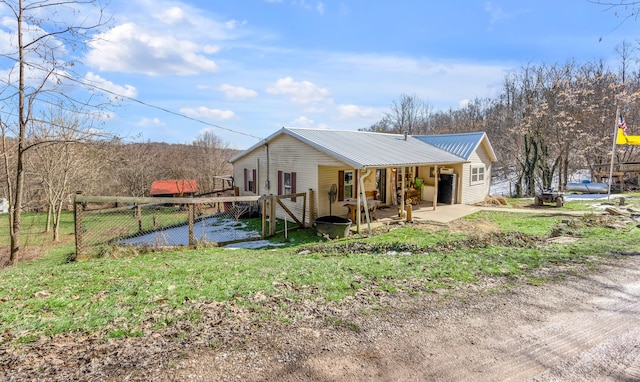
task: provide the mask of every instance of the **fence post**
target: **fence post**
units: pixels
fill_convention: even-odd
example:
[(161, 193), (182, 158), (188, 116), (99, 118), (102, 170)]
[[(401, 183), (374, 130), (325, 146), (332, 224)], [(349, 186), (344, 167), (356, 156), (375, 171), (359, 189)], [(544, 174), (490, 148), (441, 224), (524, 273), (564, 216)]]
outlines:
[(194, 226), (195, 214), (195, 204), (189, 204), (188, 211), (188, 217), (189, 245), (191, 246), (195, 246)]
[(74, 200), (74, 223), (75, 245), (75, 250), (74, 254), (69, 257), (69, 261), (76, 261), (78, 257), (83, 255), (83, 230), (82, 223), (83, 207), (82, 203), (77, 201), (77, 197), (83, 193), (81, 191), (77, 191)]
[(260, 200), (262, 212), (261, 211), (262, 232), (262, 237), (264, 240), (267, 236), (267, 222), (266, 218), (267, 214), (267, 200), (266, 195), (263, 194)]
[(138, 221), (138, 231), (140, 234), (143, 230), (142, 217), (142, 209), (140, 204), (136, 205), (136, 217)]
[(308, 191), (308, 198), (309, 218), (309, 227), (313, 227), (314, 222), (313, 209), (313, 193), (314, 195), (313, 189), (310, 188)]
[(269, 235), (271, 236), (275, 236), (276, 232), (277, 219), (276, 216), (276, 207), (275, 198), (278, 196), (271, 195), (269, 203), (270, 203), (270, 216), (269, 214), (270, 226), (269, 224), (270, 230)]

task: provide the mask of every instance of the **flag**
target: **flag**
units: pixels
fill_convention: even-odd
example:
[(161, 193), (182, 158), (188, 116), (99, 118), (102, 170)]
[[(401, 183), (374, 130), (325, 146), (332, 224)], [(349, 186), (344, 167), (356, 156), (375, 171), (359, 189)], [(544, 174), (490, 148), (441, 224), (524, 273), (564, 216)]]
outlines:
[(618, 126), (620, 129), (621, 127), (623, 131), (626, 135), (627, 126), (624, 118), (622, 114), (620, 114), (620, 121), (618, 122)]

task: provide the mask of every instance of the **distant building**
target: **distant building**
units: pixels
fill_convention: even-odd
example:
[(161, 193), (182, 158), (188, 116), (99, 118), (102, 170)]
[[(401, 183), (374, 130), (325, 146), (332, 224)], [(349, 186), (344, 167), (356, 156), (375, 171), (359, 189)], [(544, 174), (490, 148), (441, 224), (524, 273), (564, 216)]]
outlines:
[(1, 200), (0, 198), (0, 213), (3, 214), (8, 213), (9, 205), (8, 201), (6, 198), (2, 198)]
[(152, 183), (150, 195), (154, 197), (191, 197), (197, 194), (197, 181), (194, 179), (179, 179), (177, 180), (157, 180)]

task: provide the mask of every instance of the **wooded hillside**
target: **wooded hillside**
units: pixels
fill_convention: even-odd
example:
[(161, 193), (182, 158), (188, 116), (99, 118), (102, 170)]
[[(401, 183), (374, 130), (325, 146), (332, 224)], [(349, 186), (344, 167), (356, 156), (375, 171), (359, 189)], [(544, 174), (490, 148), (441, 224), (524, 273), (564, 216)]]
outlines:
[[(620, 49), (621, 69), (616, 73), (607, 68), (603, 62), (580, 64), (569, 62), (562, 65), (527, 66), (506, 75), (499, 93), (495, 98), (475, 99), (459, 109), (433, 112), (428, 103), (415, 96), (403, 95), (392, 104), (390, 111), (383, 119), (365, 130), (373, 131), (416, 134), (432, 134), (483, 131), (487, 133), (499, 159), (496, 170), (512, 182), (516, 195), (532, 195), (541, 189), (556, 188), (562, 190), (575, 170), (594, 170), (597, 164), (610, 163), (613, 138), (617, 123), (617, 110), (624, 116), (630, 135), (640, 135), (640, 72), (631, 69), (631, 47), (624, 43)], [(640, 161), (640, 146), (617, 145), (614, 163)]]

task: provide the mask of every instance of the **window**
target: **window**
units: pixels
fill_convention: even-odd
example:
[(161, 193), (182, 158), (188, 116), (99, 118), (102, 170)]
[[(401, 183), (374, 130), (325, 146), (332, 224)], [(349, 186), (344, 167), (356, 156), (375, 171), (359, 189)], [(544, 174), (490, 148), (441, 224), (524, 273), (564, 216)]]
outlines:
[[(256, 180), (257, 171), (258, 170), (254, 169), (250, 171), (249, 170), (245, 168), (244, 171), (244, 191), (253, 192), (253, 193), (257, 193), (257, 183), (256, 185), (257, 178)], [(250, 173), (251, 171), (251, 175), (249, 175)]]
[[(278, 195), (287, 195), (296, 193), (296, 172), (290, 172), (278, 171)], [(296, 197), (292, 197), (290, 201), (296, 201)]]
[(472, 165), (471, 170), (471, 184), (477, 184), (484, 183), (485, 179), (485, 169), (484, 165)]
[(355, 197), (354, 188), (354, 182), (353, 171), (345, 171), (344, 174), (344, 197), (347, 199)]
[(357, 185), (355, 181), (358, 172), (351, 170), (345, 171), (338, 171), (338, 200), (341, 201), (352, 198), (356, 198), (357, 189)]
[(291, 173), (283, 173), (283, 193), (286, 194), (291, 194)]

